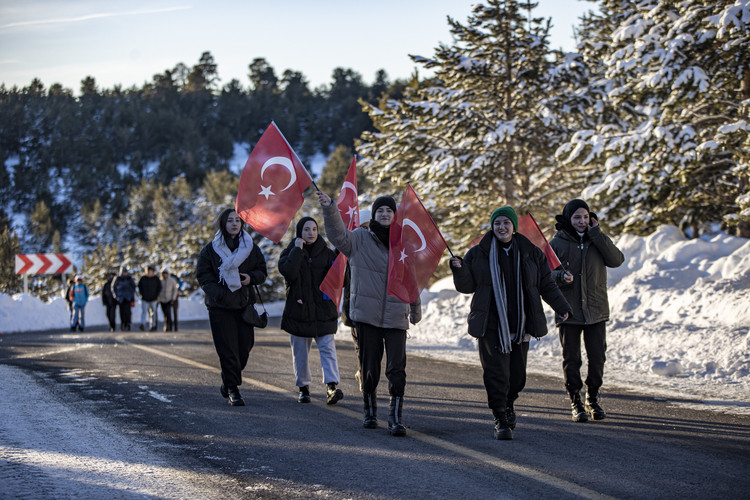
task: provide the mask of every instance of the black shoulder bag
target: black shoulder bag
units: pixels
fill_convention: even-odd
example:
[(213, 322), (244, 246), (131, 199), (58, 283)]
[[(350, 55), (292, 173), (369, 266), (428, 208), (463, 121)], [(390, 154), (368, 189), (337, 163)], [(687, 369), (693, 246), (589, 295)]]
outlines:
[(265, 328), (268, 323), (268, 315), (264, 305), (257, 285), (255, 285), (255, 290), (264, 312), (261, 314), (258, 313), (253, 303), (248, 304), (242, 314), (242, 319), (247, 323), (256, 328)]

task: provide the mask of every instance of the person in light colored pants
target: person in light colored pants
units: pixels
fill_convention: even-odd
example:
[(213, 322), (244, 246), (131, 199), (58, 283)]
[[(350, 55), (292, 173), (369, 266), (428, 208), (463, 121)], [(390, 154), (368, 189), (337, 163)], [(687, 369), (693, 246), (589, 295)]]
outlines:
[(309, 366), (309, 353), (314, 339), (320, 355), (320, 360), (325, 384), (332, 383), (338, 383), (339, 379), (339, 372), (334, 338), (334, 334), (317, 337), (299, 337), (294, 335), (290, 335), (290, 343), (292, 350), (294, 367), (296, 379), (295, 383), (297, 387), (302, 387), (309, 386), (311, 382), (311, 374)]

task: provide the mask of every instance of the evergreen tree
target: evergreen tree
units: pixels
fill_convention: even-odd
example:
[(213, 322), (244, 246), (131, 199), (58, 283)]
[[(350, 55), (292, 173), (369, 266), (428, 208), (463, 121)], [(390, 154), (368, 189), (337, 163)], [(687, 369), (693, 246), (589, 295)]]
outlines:
[(635, 3), (603, 1), (605, 10), (617, 13), (617, 23), (612, 32), (600, 31), (597, 45), (582, 46), (583, 50), (605, 47), (602, 80), (608, 92), (599, 94), (598, 110), (619, 110), (618, 118), (604, 117), (594, 126), (581, 130), (559, 153), (568, 164), (582, 164), (597, 171), (597, 179), (585, 195), (594, 201), (611, 223), (621, 230), (647, 232), (661, 224), (681, 225), (688, 235), (697, 236), (707, 224), (728, 215), (728, 221), (739, 221), (737, 210), (748, 181), (747, 157), (748, 125), (739, 89), (750, 62), (749, 19), (742, 19), (742, 9), (747, 9), (747, 2), (691, 0), (677, 3), (654, 0)]
[(22, 291), (22, 280), (21, 276), (15, 273), (15, 255), (22, 253), (18, 236), (14, 230), (6, 222), (1, 226), (0, 235), (0, 292), (10, 295)]
[(415, 61), (435, 71), (435, 78), (406, 88), (402, 100), (389, 100), (379, 107), (367, 107), (378, 133), (363, 133), (363, 142), (358, 149), (363, 158), (361, 164), (371, 179), (394, 184), (381, 190), (394, 194), (408, 182), (412, 183), (449, 240), (467, 243), (474, 239), (483, 227), (489, 227), (489, 214), (493, 208), (507, 203), (521, 213), (528, 209), (536, 213), (550, 213), (565, 193), (565, 174), (554, 167), (553, 152), (567, 135), (560, 119), (549, 114), (556, 112), (547, 99), (555, 91), (550, 86), (552, 62), (548, 59), (548, 22), (532, 16), (534, 4), (510, 0), (493, 0), (484, 5), (476, 5), (466, 25), (449, 18), (454, 44), (440, 45), (431, 59), (412, 56)]

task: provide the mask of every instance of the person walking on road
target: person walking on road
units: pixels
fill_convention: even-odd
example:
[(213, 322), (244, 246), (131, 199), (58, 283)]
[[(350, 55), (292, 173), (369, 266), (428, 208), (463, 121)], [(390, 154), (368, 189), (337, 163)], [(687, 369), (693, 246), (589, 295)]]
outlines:
[(112, 288), (114, 296), (119, 306), (120, 310), (121, 330), (130, 331), (131, 325), (132, 308), (134, 304), (136, 285), (126, 266), (122, 266), (119, 275), (115, 280)]
[[(601, 229), (597, 216), (589, 210), (588, 204), (580, 199), (575, 199), (566, 204), (561, 215), (557, 215), (556, 233), (550, 243), (562, 264), (553, 274), (561, 290), (572, 307), (572, 313), (569, 318), (556, 317), (562, 347), (564, 384), (571, 402), (572, 418), (573, 422), (586, 422), (589, 418), (600, 421), (607, 416), (600, 404), (600, 391), (603, 381), (606, 347), (606, 323), (609, 319), (609, 307), (607, 291), (607, 268), (619, 267), (624, 261), (624, 255)], [(580, 371), (582, 365), (581, 350), (581, 334), (583, 338), (588, 360), (588, 373), (585, 381), (587, 389), (584, 404), (581, 399), (580, 391), (583, 387)]]
[(544, 253), (526, 238), (517, 232), (518, 220), (516, 212), (509, 205), (493, 210), (490, 219), (490, 228), (477, 245), (468, 250), (465, 258), (451, 257), (450, 264), (456, 291), (473, 295), (468, 318), (468, 333), (478, 339), (478, 349), (489, 406), (495, 419), (494, 438), (500, 440), (512, 440), (517, 421), (514, 403), (525, 386), (527, 356), (531, 337), (539, 338), (547, 334), (547, 323), (541, 300), (545, 301), (562, 317), (568, 317), (570, 307), (555, 283)]
[(298, 402), (303, 403), (310, 403), (309, 385), (311, 381), (311, 375), (308, 359), (313, 338), (318, 348), (323, 375), (323, 381), (326, 386), (326, 404), (335, 404), (344, 397), (343, 392), (337, 386), (339, 382), (339, 370), (334, 337), (338, 324), (338, 311), (334, 302), (319, 289), (337, 254), (327, 246), (325, 239), (319, 235), (317, 221), (310, 217), (304, 217), (296, 224), (296, 236), (281, 254), (278, 267), (286, 283), (286, 299), (280, 328), (290, 334), (290, 339), (295, 377), (295, 383), (299, 391)]
[(138, 286), (138, 291), (141, 298), (142, 308), (140, 330), (156, 331), (158, 324), (158, 316), (157, 303), (161, 288), (161, 281), (155, 274), (155, 268), (151, 265), (147, 265), (147, 274), (139, 279)]
[(110, 333), (116, 330), (115, 329), (117, 302), (114, 295), (112, 286), (116, 275), (112, 270), (107, 275), (107, 279), (102, 289), (102, 302), (105, 307), (106, 314), (110, 329)]
[(421, 305), (419, 301), (409, 304), (387, 294), (389, 250), (389, 230), (397, 209), (395, 201), (391, 196), (378, 197), (372, 205), (372, 218), (369, 229), (361, 227), (352, 231), (346, 230), (338, 209), (329, 196), (319, 191), (317, 195), (323, 210), (326, 232), (334, 246), (347, 256), (351, 271), (350, 294), (350, 317), (356, 326), (359, 342), (359, 358), (362, 374), (362, 388), (364, 407), (363, 427), (368, 428), (377, 428), (377, 387), (379, 382), (384, 348), (386, 355), (386, 374), (390, 399), (388, 418), (388, 432), (395, 436), (406, 436), (406, 430), (402, 420), (403, 401), (406, 382), (406, 332), (410, 323), (415, 324), (421, 320)]
[(267, 274), (266, 262), (262, 252), (243, 228), (243, 222), (234, 209), (227, 208), (220, 213), (216, 223), (217, 229), (213, 241), (204, 246), (199, 256), (196, 269), (197, 279), (204, 293), (213, 340), (220, 361), (222, 384), (219, 392), (234, 406), (244, 406), (245, 402), (238, 389), (242, 382), (242, 373), (248, 361), (250, 352), (254, 344), (254, 328), (243, 320), (243, 310), (256, 301), (253, 285), (259, 285), (265, 281)]
[(89, 296), (89, 292), (87, 286), (83, 283), (83, 279), (81, 275), (75, 277), (75, 283), (72, 288), (74, 314), (71, 323), (71, 331), (75, 331), (77, 327), (79, 331), (84, 331), (85, 325), (85, 309)]
[(161, 272), (161, 287), (159, 295), (157, 299), (162, 309), (164, 320), (164, 332), (172, 331), (174, 327), (174, 314), (175, 310), (174, 305), (177, 299), (177, 282), (170, 276), (168, 268), (164, 267)]

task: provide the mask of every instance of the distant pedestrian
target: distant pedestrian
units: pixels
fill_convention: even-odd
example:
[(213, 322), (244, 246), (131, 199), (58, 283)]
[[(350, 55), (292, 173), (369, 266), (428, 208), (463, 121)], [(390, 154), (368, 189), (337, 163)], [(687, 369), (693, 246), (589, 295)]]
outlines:
[(473, 294), (468, 319), (468, 333), (478, 339), (478, 349), (489, 406), (495, 419), (494, 437), (500, 440), (511, 440), (517, 420), (513, 404), (525, 386), (527, 358), (530, 337), (543, 337), (547, 332), (547, 322), (542, 303), (543, 298), (563, 319), (569, 315), (570, 307), (553, 280), (545, 254), (525, 237), (517, 233), (518, 219), (516, 212), (509, 205), (493, 210), (490, 219), (490, 229), (475, 247), (470, 248), (464, 258), (452, 257), (450, 263), (456, 290), (462, 293)]
[(69, 322), (72, 323), (74, 310), (73, 307), (73, 287), (75, 284), (75, 279), (72, 278), (68, 280), (66, 290), (65, 288), (64, 296), (69, 314)]
[(198, 258), (196, 273), (199, 284), (204, 292), (214, 344), (220, 361), (222, 384), (219, 392), (234, 406), (244, 406), (244, 401), (238, 389), (242, 382), (242, 371), (246, 366), (254, 341), (254, 327), (243, 320), (243, 312), (247, 306), (255, 303), (256, 299), (253, 286), (265, 282), (267, 270), (264, 256), (249, 234), (243, 230), (243, 221), (233, 209), (227, 208), (220, 213), (216, 223), (217, 229), (213, 241), (204, 246)]
[[(607, 290), (607, 268), (619, 267), (624, 261), (624, 255), (602, 230), (597, 217), (583, 200), (575, 199), (566, 204), (561, 215), (557, 215), (556, 233), (550, 244), (563, 265), (553, 272), (562, 292), (572, 307), (572, 314), (567, 318), (556, 317), (562, 347), (564, 383), (571, 402), (572, 420), (576, 422), (585, 422), (590, 418), (597, 420), (605, 419), (606, 413), (600, 405), (600, 391), (603, 381), (606, 347), (606, 324), (610, 315)], [(583, 386), (580, 371), (582, 365), (581, 350), (581, 334), (584, 341), (588, 362), (588, 373), (585, 382), (587, 388), (584, 405), (580, 393)]]
[(161, 289), (158, 298), (158, 302), (160, 303), (164, 319), (164, 331), (172, 331), (174, 327), (174, 304), (176, 303), (178, 290), (176, 281), (171, 277), (168, 269), (164, 267), (161, 272)]
[(75, 331), (76, 327), (80, 331), (84, 331), (85, 325), (85, 307), (88, 301), (89, 293), (87, 286), (83, 283), (83, 279), (81, 275), (75, 277), (75, 283), (72, 288), (74, 315), (71, 324), (71, 331)]
[(406, 436), (406, 430), (402, 418), (403, 402), (406, 384), (406, 331), (410, 324), (417, 324), (421, 319), (421, 305), (419, 301), (409, 304), (387, 294), (389, 250), (389, 230), (397, 209), (395, 201), (391, 196), (383, 196), (376, 199), (372, 206), (372, 216), (369, 229), (360, 227), (351, 232), (345, 227), (338, 208), (327, 194), (317, 191), (317, 197), (323, 209), (326, 231), (331, 241), (348, 259), (351, 271), (350, 313), (358, 334), (364, 410), (363, 427), (370, 429), (377, 428), (377, 387), (380, 381), (382, 361), (384, 350), (386, 355), (386, 375), (390, 397), (387, 432), (394, 436)]
[(136, 286), (134, 280), (125, 265), (120, 268), (120, 273), (115, 280), (112, 288), (114, 296), (119, 306), (120, 310), (121, 330), (131, 331), (131, 313), (134, 302)]
[(139, 279), (138, 286), (138, 291), (141, 298), (142, 307), (140, 328), (141, 330), (156, 331), (158, 322), (158, 317), (157, 302), (161, 288), (161, 281), (155, 274), (155, 269), (153, 265), (148, 265), (146, 270), (147, 274)]
[(107, 279), (102, 288), (102, 295), (101, 293), (102, 302), (105, 307), (106, 315), (109, 323), (110, 331), (112, 333), (115, 329), (117, 302), (114, 295), (112, 287), (116, 274), (111, 270), (107, 275)]
[(327, 246), (325, 239), (319, 235), (317, 221), (311, 217), (304, 217), (296, 224), (296, 236), (282, 252), (277, 265), (286, 283), (286, 300), (281, 322), (281, 329), (289, 333), (292, 352), (295, 383), (299, 391), (298, 402), (303, 403), (310, 403), (309, 385), (311, 381), (311, 374), (309, 364), (309, 352), (314, 338), (318, 349), (323, 375), (323, 381), (326, 386), (326, 404), (335, 404), (344, 397), (343, 392), (337, 386), (339, 382), (339, 371), (334, 337), (338, 324), (338, 311), (334, 302), (320, 290), (320, 286), (337, 255), (335, 251)]

